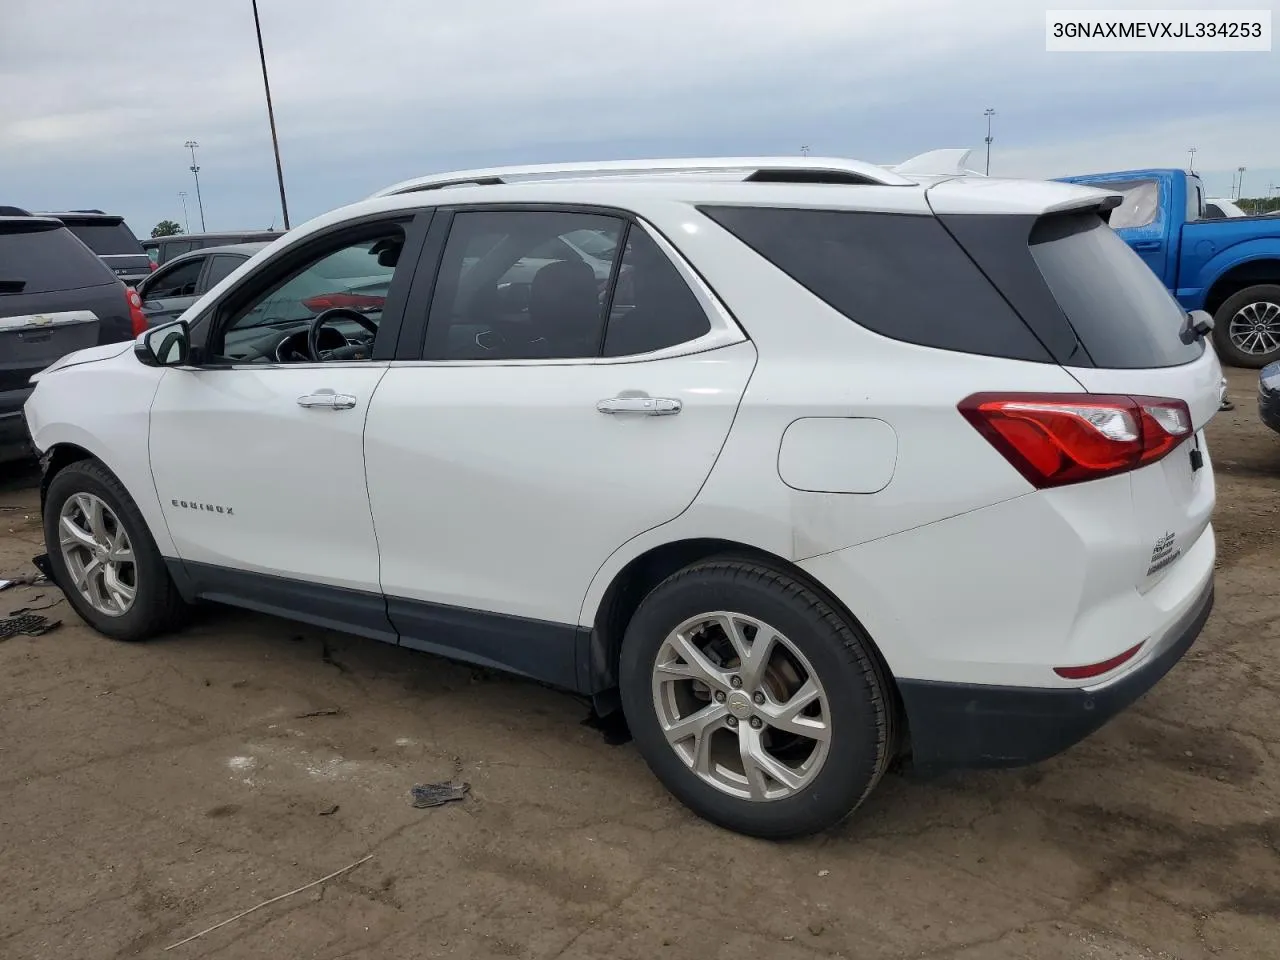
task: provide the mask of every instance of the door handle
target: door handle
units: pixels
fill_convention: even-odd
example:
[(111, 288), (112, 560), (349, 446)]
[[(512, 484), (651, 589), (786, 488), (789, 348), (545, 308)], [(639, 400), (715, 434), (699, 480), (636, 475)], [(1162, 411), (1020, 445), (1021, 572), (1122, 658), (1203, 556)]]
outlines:
[(1160, 249), (1162, 246), (1162, 241), (1156, 240), (1142, 240), (1134, 243), (1132, 248), (1138, 251), (1151, 251)]
[(308, 408), (322, 408), (338, 410), (350, 409), (356, 406), (357, 400), (355, 396), (330, 392), (319, 392), (315, 394), (305, 395), (297, 398), (298, 405)]
[(596, 405), (598, 411), (607, 414), (629, 413), (650, 416), (661, 416), (678, 414), (682, 408), (681, 399), (654, 398), (643, 396), (629, 396), (599, 400)]

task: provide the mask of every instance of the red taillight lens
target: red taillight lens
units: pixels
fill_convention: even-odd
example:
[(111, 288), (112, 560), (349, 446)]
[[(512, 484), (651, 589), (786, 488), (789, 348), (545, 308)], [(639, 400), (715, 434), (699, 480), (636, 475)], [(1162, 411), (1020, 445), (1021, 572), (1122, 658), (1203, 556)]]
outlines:
[(1088, 665), (1068, 667), (1053, 667), (1054, 673), (1066, 679), (1088, 679), (1099, 676), (1117, 668), (1134, 657), (1144, 644), (1140, 643), (1114, 657), (1098, 663)]
[(126, 297), (128, 302), (132, 333), (136, 337), (148, 328), (148, 322), (146, 316), (142, 309), (142, 300), (136, 290), (130, 287), (126, 291)]
[(385, 304), (385, 298), (381, 296), (335, 292), (316, 295), (302, 301), (303, 305), (309, 310), (317, 313), (326, 310), (340, 307), (359, 311), (382, 310)]
[(1188, 405), (1178, 399), (1080, 394), (976, 394), (959, 403), (959, 411), (1034, 487), (1045, 488), (1091, 480), (1123, 472), (1159, 460), (1193, 433)]

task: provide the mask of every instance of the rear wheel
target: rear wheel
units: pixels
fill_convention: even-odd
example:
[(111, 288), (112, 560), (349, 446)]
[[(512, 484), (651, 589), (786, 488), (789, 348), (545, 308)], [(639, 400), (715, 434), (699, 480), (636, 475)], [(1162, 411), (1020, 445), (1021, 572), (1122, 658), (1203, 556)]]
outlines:
[(671, 576), (645, 598), (627, 628), (621, 655), (620, 682), (623, 709), (640, 752), (663, 784), (697, 814), (728, 829), (777, 840), (817, 832), (837, 823), (857, 808), (881, 777), (892, 755), (893, 735), (889, 685), (867, 639), (808, 586), (779, 571), (748, 561), (726, 559), (703, 562)]
[(1262, 284), (1241, 290), (1226, 300), (1215, 314), (1213, 337), (1219, 355), (1225, 362), (1238, 367), (1259, 368), (1280, 359), (1280, 285)]
[(120, 640), (142, 640), (179, 626), (186, 610), (140, 511), (119, 480), (97, 460), (85, 460), (71, 464), (55, 475), (48, 488), (43, 518), (46, 547), (54, 578), (77, 613), (100, 633)]

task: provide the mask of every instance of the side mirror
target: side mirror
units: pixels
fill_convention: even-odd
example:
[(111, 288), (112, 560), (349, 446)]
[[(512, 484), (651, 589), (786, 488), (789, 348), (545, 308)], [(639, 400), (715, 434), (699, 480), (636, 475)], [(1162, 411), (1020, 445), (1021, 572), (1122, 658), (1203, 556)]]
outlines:
[(190, 347), (189, 326), (186, 321), (179, 320), (146, 330), (135, 340), (134, 353), (138, 360), (145, 365), (153, 367), (171, 367), (184, 365), (188, 362)]

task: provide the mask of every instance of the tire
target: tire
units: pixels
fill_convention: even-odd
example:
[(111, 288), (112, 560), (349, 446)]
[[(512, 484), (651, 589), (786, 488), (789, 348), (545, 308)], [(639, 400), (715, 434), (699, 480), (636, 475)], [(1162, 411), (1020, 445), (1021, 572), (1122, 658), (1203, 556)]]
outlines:
[[(71, 464), (57, 473), (49, 484), (43, 518), (46, 547), (54, 580), (78, 615), (100, 633), (117, 640), (140, 641), (171, 631), (182, 624), (188, 609), (178, 592), (144, 519), (133, 500), (118, 479), (97, 460), (82, 460)], [(96, 608), (75, 584), (61, 545), (62, 514), (69, 501), (77, 497), (97, 498), (117, 519), (132, 551), (133, 582), (134, 592), (132, 601), (123, 612), (111, 615)]]
[[(1259, 284), (1241, 290), (1224, 301), (1215, 314), (1213, 336), (1216, 349), (1223, 362), (1236, 367), (1259, 368), (1280, 359), (1280, 284)], [(1258, 304), (1259, 319), (1267, 324), (1269, 335), (1276, 338), (1277, 346), (1264, 353), (1250, 353), (1231, 341), (1230, 323), (1241, 310)], [(1274, 306), (1276, 310), (1270, 310), (1260, 305)]]
[[(816, 833), (840, 823), (862, 803), (884, 774), (896, 747), (891, 683), (868, 638), (803, 581), (752, 560), (721, 558), (700, 562), (671, 576), (646, 595), (627, 627), (620, 654), (619, 677), (623, 710), (638, 748), (651, 770), (673, 795), (706, 820), (739, 833), (776, 841)], [(758, 714), (785, 704), (776, 679), (798, 663), (797, 652), (822, 691), (820, 717), (828, 732), (825, 756), (814, 764), (806, 782), (788, 786), (773, 780), (773, 790), (792, 792), (756, 800), (736, 794), (706, 779), (736, 777), (746, 765), (735, 751), (753, 736), (767, 736), (775, 744), (822, 749), (819, 744), (764, 724)], [(780, 635), (758, 693), (768, 690), (767, 706), (752, 706), (753, 690), (723, 685), (716, 693), (728, 697), (721, 705), (698, 692), (694, 681), (654, 673), (660, 662), (680, 672), (691, 660), (673, 660), (672, 632), (701, 614), (723, 610), (758, 623), (749, 651), (767, 625)], [(702, 739), (684, 741), (679, 749), (666, 736), (678, 701), (689, 704), (674, 720), (684, 720), (696, 713), (708, 718), (731, 708), (751, 715), (750, 719), (726, 719), (710, 733), (709, 748), (729, 764), (705, 764), (703, 775), (693, 769)], [(711, 645), (726, 648), (716, 626), (696, 636), (713, 638)], [(751, 673), (731, 658), (728, 678)], [(790, 691), (793, 696), (802, 677), (790, 675)], [(751, 777), (745, 777), (731, 789), (749, 789)]]

